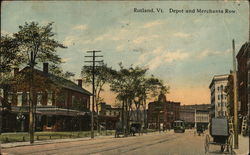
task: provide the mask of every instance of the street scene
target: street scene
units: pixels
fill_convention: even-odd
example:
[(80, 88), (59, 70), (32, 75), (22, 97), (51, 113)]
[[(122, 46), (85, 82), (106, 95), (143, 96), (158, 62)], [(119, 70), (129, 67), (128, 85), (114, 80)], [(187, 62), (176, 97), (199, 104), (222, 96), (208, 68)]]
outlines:
[[(4, 150), (10, 154), (66, 154), (74, 154), (78, 155), (87, 154), (102, 154), (106, 155), (113, 154), (145, 154), (149, 155), (154, 154), (159, 154), (174, 155), (172, 154), (203, 155), (204, 153), (204, 135), (200, 136), (194, 134), (193, 130), (189, 130), (183, 134), (175, 134), (172, 132), (158, 132), (145, 134), (138, 137), (116, 138), (108, 136), (109, 137), (100, 137), (96, 139), (92, 140), (79, 140), (71, 142), (63, 142), (52, 144), (43, 144), (43, 148), (41, 145), (29, 146), (22, 146), (22, 150), (20, 147), (15, 147)], [(220, 150), (219, 146), (212, 146), (210, 149), (210, 153), (206, 153), (209, 155), (220, 154)], [(189, 139), (188, 144), (185, 140)]]
[(75, 1), (71, 2), (61, 1), (1, 1), (1, 35), (0, 70), (0, 155), (28, 155), (59, 154), (82, 155), (86, 154), (97, 155), (121, 154), (176, 155), (231, 154), (248, 155), (250, 146), (249, 140), (250, 88), (250, 23), (250, 1), (177, 1), (156, 2), (130, 1)]

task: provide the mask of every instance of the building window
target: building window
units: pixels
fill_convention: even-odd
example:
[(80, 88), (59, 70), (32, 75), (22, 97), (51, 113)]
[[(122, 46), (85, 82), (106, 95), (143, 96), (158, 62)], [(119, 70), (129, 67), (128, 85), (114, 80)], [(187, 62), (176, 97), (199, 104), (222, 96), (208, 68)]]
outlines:
[(17, 106), (22, 106), (22, 92), (18, 92), (17, 95)]
[(26, 94), (26, 104), (29, 105), (30, 101), (30, 93), (28, 91)]
[(48, 100), (47, 105), (50, 106), (52, 105), (52, 92), (48, 92)]
[(12, 93), (8, 93), (8, 102), (11, 103), (12, 103), (13, 94)]
[(42, 95), (43, 94), (39, 93), (37, 95), (37, 105), (40, 106), (42, 101)]
[(75, 100), (75, 96), (72, 96), (72, 106), (74, 104)]
[(218, 95), (218, 100), (220, 100), (220, 95)]

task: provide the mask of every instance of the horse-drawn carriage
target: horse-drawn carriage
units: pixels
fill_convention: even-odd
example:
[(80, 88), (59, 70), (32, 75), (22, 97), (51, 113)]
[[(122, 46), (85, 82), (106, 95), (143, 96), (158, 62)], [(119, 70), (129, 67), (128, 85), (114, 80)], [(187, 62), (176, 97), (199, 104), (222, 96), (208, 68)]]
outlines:
[[(208, 152), (209, 152), (209, 145), (220, 145), (221, 149), (221, 152), (224, 152), (225, 148), (226, 148), (229, 153), (232, 153), (232, 147), (233, 143), (232, 138), (233, 138), (229, 131), (229, 127), (228, 120), (225, 118), (212, 118), (212, 120), (210, 123), (210, 128), (209, 126), (210, 131), (210, 135), (206, 135), (205, 142), (205, 153)], [(211, 142), (210, 137), (211, 136), (213, 140)]]
[[(139, 133), (140, 136), (141, 132), (141, 123), (131, 123), (131, 124), (127, 133), (128, 134), (135, 136), (135, 133)], [(124, 135), (126, 131), (125, 125), (124, 127), (122, 127), (122, 123), (121, 122), (117, 122), (116, 125), (115, 138), (119, 137), (119, 135), (122, 135), (126, 136)]]

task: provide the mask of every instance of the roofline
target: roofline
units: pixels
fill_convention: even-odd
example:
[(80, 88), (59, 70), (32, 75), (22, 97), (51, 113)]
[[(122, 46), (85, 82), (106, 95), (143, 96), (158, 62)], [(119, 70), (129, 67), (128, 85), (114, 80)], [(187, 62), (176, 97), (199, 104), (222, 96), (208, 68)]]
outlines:
[(228, 78), (230, 74), (223, 74), (219, 75), (214, 75), (211, 82), (209, 86), (210, 89), (211, 87), (214, 82), (214, 81), (218, 81), (220, 80), (215, 80), (216, 77), (223, 76), (228, 76), (227, 78), (228, 80)]

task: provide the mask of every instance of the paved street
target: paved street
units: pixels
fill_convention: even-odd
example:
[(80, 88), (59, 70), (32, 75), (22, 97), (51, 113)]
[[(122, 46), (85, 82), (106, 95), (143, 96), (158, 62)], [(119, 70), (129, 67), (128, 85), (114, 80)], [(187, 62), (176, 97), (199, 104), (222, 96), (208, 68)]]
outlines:
[[(189, 130), (184, 133), (173, 133), (173, 131), (161, 133), (153, 133), (145, 134), (142, 136), (137, 136), (125, 138), (107, 138), (97, 138), (93, 140), (87, 140), (49, 144), (29, 146), (16, 147), (12, 148), (7, 148), (3, 149), (3, 154), (14, 155), (28, 155), (32, 154), (41, 155), (50, 154), (59, 155), (63, 154), (68, 155), (80, 155), (89, 154), (100, 155), (121, 154), (138, 155), (142, 154), (155, 155), (192, 155), (205, 154), (204, 149), (204, 140), (205, 136), (200, 136), (194, 135), (193, 131)], [(210, 147), (210, 154), (220, 154), (219, 152), (220, 148), (218, 146)]]

